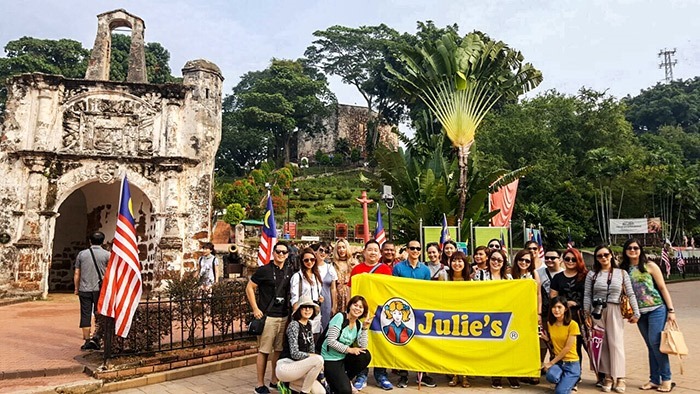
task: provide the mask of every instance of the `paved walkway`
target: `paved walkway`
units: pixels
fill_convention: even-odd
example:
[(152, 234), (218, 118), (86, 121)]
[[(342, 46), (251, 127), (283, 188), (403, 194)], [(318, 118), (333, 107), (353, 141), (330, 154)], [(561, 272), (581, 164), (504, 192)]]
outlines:
[[(78, 303), (76, 295), (51, 295), (48, 300), (0, 306), (0, 374), (0, 393), (11, 392), (53, 392), (53, 388), (61, 384), (95, 382), (95, 380), (77, 372), (82, 369), (84, 362), (79, 346), (83, 343), (78, 325)], [(700, 366), (695, 360), (700, 354), (700, 341), (692, 340), (700, 337), (700, 305), (698, 301), (700, 281), (672, 284), (670, 288), (678, 315), (679, 323), (689, 344), (691, 356), (684, 361), (685, 374), (680, 376), (678, 359), (671, 359), (674, 378), (678, 385), (674, 392), (683, 393), (700, 392)], [(237, 368), (120, 391), (124, 393), (252, 393), (255, 380), (255, 365)], [(646, 349), (635, 326), (626, 325), (627, 377), (628, 393), (640, 392), (636, 388), (647, 380), (648, 369)], [(437, 376), (438, 388), (421, 388), (423, 393), (441, 393), (492, 392), (499, 391), (490, 388), (490, 381), (484, 378), (472, 379), (472, 388), (449, 388), (445, 376)], [(599, 392), (593, 385), (594, 375), (586, 369), (579, 393)], [(522, 385), (521, 392), (545, 392), (549, 385), (543, 383), (537, 386)], [(407, 389), (393, 389), (394, 393), (418, 393), (415, 382), (410, 385)], [(369, 386), (361, 392), (369, 394), (377, 394), (384, 391), (376, 387)], [(370, 377), (370, 384), (374, 383)]]

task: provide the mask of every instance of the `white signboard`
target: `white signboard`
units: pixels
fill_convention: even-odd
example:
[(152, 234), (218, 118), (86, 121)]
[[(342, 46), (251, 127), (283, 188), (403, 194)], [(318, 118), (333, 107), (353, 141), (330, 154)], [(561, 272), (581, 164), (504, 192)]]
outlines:
[(316, 242), (320, 241), (320, 237), (318, 236), (302, 236), (301, 239), (301, 241), (312, 242)]
[(610, 234), (644, 234), (648, 233), (648, 223), (646, 218), (642, 218), (640, 219), (610, 219)]

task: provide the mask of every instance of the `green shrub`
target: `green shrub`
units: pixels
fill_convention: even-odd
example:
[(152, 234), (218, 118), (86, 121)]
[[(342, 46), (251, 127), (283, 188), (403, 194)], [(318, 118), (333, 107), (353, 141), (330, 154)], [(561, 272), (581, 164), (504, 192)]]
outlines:
[(348, 221), (346, 216), (342, 214), (337, 214), (332, 216), (328, 219), (328, 223), (329, 225), (333, 225), (336, 223), (347, 223), (347, 221)]
[(352, 207), (352, 203), (348, 202), (339, 202), (335, 204), (336, 209), (337, 208), (350, 208)]
[(294, 213), (294, 217), (297, 222), (302, 222), (308, 216), (308, 212), (300, 209), (301, 210), (296, 210)]
[(341, 167), (344, 163), (344, 157), (340, 154), (335, 154), (332, 159), (332, 165), (336, 167)]
[(338, 200), (347, 200), (351, 198), (352, 198), (353, 194), (349, 189), (343, 189), (336, 191), (334, 194), (334, 198)]
[(353, 148), (351, 151), (350, 156), (350, 160), (352, 163), (356, 163), (360, 161), (361, 159), (361, 153), (358, 148)]

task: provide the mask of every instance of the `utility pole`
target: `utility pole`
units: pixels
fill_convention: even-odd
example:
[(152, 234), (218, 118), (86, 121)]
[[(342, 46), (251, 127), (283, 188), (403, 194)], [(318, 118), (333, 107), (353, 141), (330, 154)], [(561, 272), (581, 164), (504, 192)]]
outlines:
[(659, 68), (664, 68), (665, 74), (665, 78), (664, 80), (667, 84), (673, 80), (673, 68), (677, 63), (677, 61), (672, 59), (676, 52), (676, 48), (672, 49), (674, 50), (670, 50), (664, 49), (658, 53), (658, 57), (663, 59), (662, 63), (659, 64)]

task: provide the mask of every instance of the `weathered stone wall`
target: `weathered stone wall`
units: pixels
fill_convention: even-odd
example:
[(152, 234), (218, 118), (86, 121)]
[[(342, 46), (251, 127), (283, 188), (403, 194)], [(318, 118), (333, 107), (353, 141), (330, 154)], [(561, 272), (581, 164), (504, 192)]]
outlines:
[[(358, 149), (364, 158), (367, 133), (368, 112), (366, 107), (342, 104), (338, 104), (337, 108), (325, 122), (326, 132), (315, 135), (308, 135), (303, 133), (299, 135), (297, 148), (298, 158), (306, 157), (313, 162), (315, 153), (319, 149), (325, 153), (335, 152), (337, 141), (342, 138), (348, 140), (350, 147)], [(398, 149), (398, 137), (392, 130), (392, 125), (379, 125), (380, 143), (393, 149)], [(376, 113), (372, 111), (371, 116), (376, 119)]]
[(56, 75), (26, 74), (9, 80), (5, 122), (0, 130), (0, 182), (0, 236), (8, 234), (11, 242), (0, 245), (0, 295), (25, 294), (45, 296), (48, 290), (70, 288), (70, 265), (77, 251), (84, 248), (87, 233), (96, 230), (104, 231), (109, 242), (114, 234), (121, 176), (127, 175), (130, 183), (145, 290), (156, 287), (165, 269), (182, 270), (193, 267), (200, 242), (210, 238), (210, 208), (214, 156), (220, 142), (222, 73), (212, 62), (199, 60), (188, 62), (183, 69), (183, 83), (160, 85), (99, 80), (67, 79)]

